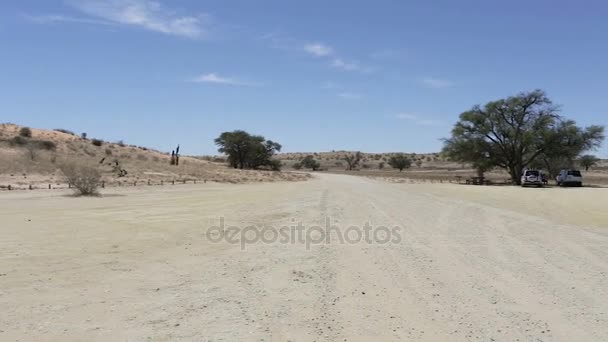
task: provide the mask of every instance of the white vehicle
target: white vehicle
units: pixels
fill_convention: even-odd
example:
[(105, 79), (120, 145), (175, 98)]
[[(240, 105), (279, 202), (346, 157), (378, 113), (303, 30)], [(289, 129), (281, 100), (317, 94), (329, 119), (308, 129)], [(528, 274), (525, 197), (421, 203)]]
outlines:
[(542, 187), (544, 185), (543, 180), (542, 173), (537, 170), (533, 170), (529, 169), (531, 170), (524, 170), (522, 175), (521, 178), (521, 186), (524, 187), (530, 185), (538, 186)]
[(579, 170), (567, 169), (562, 169), (556, 178), (557, 186), (571, 186), (569, 185), (581, 187), (583, 185), (583, 181), (581, 173)]

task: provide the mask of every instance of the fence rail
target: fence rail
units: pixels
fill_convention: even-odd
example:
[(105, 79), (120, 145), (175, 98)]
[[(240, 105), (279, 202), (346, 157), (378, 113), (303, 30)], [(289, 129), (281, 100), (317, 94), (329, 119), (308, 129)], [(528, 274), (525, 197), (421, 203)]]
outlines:
[[(207, 179), (184, 179), (158, 180), (153, 180), (149, 179), (147, 180), (125, 181), (114, 181), (112, 182), (104, 181), (100, 184), (100, 188), (136, 187), (141, 186), (156, 186), (194, 184), (207, 184)], [(38, 190), (64, 190), (74, 188), (70, 183), (41, 183), (27, 184), (21, 183), (19, 184), (0, 184), (0, 191)]]

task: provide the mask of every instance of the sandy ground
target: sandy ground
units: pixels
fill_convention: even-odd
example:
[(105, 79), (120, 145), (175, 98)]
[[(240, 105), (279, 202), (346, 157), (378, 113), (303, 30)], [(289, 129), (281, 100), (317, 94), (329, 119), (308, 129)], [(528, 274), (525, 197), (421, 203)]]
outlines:
[[(103, 198), (73, 198), (46, 191), (0, 193), (0, 341), (170, 341), (542, 341), (608, 341), (608, 189), (523, 189), (515, 187), (479, 187), (450, 184), (393, 184), (361, 177), (323, 174), (308, 182), (234, 185), (213, 184), (172, 187), (110, 189)], [(335, 228), (330, 244), (286, 243), (272, 240), (244, 245), (216, 240), (218, 234), (206, 234), (223, 216), (226, 225), (292, 225), (301, 221), (305, 226), (322, 225), (328, 216)], [(376, 236), (371, 242), (339, 243), (336, 235), (351, 225), (363, 226), (370, 221), (374, 232), (387, 232), (379, 226), (392, 227), (390, 243), (382, 243), (387, 234)], [(305, 229), (313, 239), (321, 236), (320, 230)]]

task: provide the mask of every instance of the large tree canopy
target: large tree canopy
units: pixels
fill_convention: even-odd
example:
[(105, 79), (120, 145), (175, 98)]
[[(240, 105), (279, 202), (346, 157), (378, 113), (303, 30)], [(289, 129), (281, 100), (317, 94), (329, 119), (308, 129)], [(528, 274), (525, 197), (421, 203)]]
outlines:
[(594, 126), (579, 128), (572, 120), (563, 120), (558, 114), (558, 109), (541, 89), (490, 102), (483, 106), (475, 106), (470, 110), (461, 114), (452, 131), (452, 136), (444, 141), (444, 153), (453, 160), (471, 163), (481, 173), (494, 167), (504, 168), (508, 171), (514, 183), (519, 184), (523, 168), (542, 162), (550, 172), (559, 167), (565, 167), (564, 160), (573, 161), (580, 153), (598, 146), (604, 138), (602, 126)]
[(276, 160), (272, 159), (273, 155), (281, 150), (281, 144), (266, 139), (262, 136), (256, 135), (252, 135), (242, 130), (236, 130), (231, 132), (225, 132), (215, 139), (215, 144), (219, 147), (218, 151), (227, 155), (229, 165), (235, 168), (248, 168), (255, 169), (265, 167), (275, 170), (280, 169), (280, 163)]

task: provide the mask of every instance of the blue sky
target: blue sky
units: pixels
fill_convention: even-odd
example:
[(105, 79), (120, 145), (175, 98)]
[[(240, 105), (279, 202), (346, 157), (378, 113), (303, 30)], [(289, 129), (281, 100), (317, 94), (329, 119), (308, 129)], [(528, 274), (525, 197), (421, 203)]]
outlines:
[[(598, 124), (608, 125), (608, 19), (608, 3), (601, 1), (403, 1), (309, 0), (305, 1), (151, 0), (62, 1), (0, 1), (0, 121), (46, 128), (66, 128), (100, 138), (169, 150), (180, 142), (185, 154), (215, 154), (214, 138), (225, 130), (244, 129), (283, 143), (285, 151), (320, 151), (339, 150), (433, 152), (441, 150), (440, 138), (447, 136), (459, 113), (476, 104), (537, 88), (545, 89), (554, 101), (562, 106), (562, 114), (583, 125)], [(597, 154), (608, 158), (606, 143)]]

